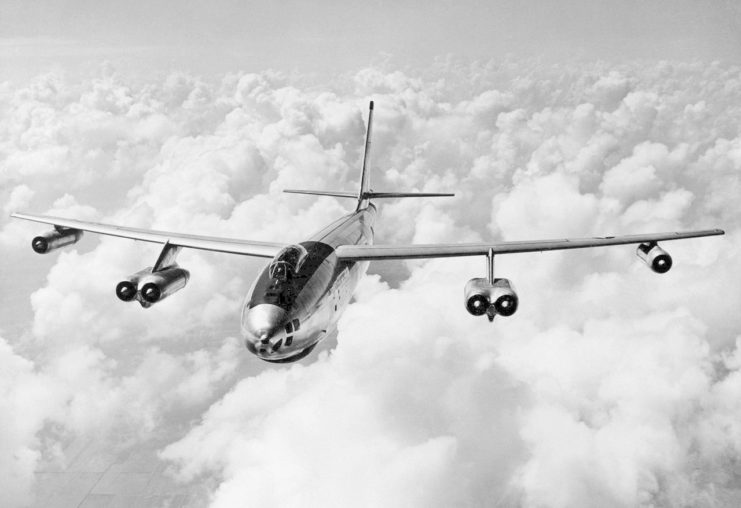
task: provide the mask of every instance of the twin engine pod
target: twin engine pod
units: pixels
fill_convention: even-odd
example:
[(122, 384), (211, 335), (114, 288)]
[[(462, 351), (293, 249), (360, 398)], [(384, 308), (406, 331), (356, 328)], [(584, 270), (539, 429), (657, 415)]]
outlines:
[(44, 254), (62, 247), (73, 244), (78, 242), (83, 235), (83, 231), (69, 228), (59, 228), (33, 238), (32, 243), (32, 247), (34, 251), (40, 254)]
[(637, 256), (645, 262), (654, 272), (662, 274), (668, 272), (672, 266), (672, 257), (655, 243), (642, 243), (637, 247), (636, 252)]
[(150, 266), (130, 276), (125, 280), (118, 283), (116, 287), (116, 296), (123, 301), (127, 302), (137, 299), (144, 309), (164, 299), (179, 290), (185, 287), (189, 279), (189, 271), (178, 267), (172, 267), (153, 272)]
[(465, 287), (464, 294), (464, 303), (468, 312), (475, 316), (480, 316), (486, 314), (491, 322), (497, 314), (507, 317), (513, 315), (517, 310), (519, 301), (516, 293), (510, 281), (504, 278), (500, 278), (494, 279), (493, 285), (487, 278), (475, 278), (468, 281)]

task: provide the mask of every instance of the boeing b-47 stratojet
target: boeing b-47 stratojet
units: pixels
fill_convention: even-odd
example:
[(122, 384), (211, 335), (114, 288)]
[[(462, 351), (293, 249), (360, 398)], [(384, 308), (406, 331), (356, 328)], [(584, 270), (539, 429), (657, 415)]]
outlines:
[(145, 309), (183, 288), (188, 282), (189, 272), (177, 264), (176, 258), (182, 247), (272, 259), (255, 281), (246, 298), (241, 314), (241, 330), (248, 350), (264, 361), (282, 363), (296, 361), (306, 356), (334, 327), (350, 300), (354, 290), (372, 260), (410, 259), (470, 256), (486, 256), (488, 268), (486, 276), (469, 280), (464, 287), (464, 307), (473, 316), (487, 316), (490, 322), (497, 316), (512, 316), (518, 308), (518, 296), (508, 278), (494, 278), (494, 256), (504, 254), (635, 244), (638, 257), (656, 273), (665, 273), (672, 267), (672, 258), (657, 242), (725, 234), (721, 229), (587, 238), (486, 243), (395, 245), (373, 245), (374, 223), (377, 211), (374, 199), (450, 196), (454, 194), (377, 192), (370, 189), (370, 153), (373, 115), (373, 101), (370, 106), (359, 192), (288, 190), (284, 192), (353, 199), (357, 202), (355, 211), (335, 221), (300, 243), (291, 245), (150, 230), (23, 213), (12, 213), (13, 217), (52, 225), (54, 229), (32, 240), (32, 250), (42, 254), (78, 242), (84, 231), (162, 244), (162, 251), (153, 266), (142, 270), (119, 282), (115, 289), (117, 297), (126, 302), (138, 301)]

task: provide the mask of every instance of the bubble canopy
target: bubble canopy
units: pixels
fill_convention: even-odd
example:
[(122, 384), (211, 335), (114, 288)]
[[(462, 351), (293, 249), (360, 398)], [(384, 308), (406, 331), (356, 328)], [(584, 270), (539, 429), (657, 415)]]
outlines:
[(274, 279), (285, 281), (297, 274), (301, 266), (308, 254), (307, 250), (301, 245), (291, 245), (282, 249), (274, 258), (269, 267), (269, 276)]

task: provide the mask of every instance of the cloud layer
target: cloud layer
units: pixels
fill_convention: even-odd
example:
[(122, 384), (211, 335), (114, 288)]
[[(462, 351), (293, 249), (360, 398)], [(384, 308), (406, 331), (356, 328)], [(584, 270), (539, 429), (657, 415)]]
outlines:
[[(448, 242), (583, 236), (724, 227), (726, 237), (666, 244), (676, 265), (665, 277), (651, 273), (629, 248), (498, 257), (497, 274), (514, 280), (522, 302), (517, 315), (491, 324), (464, 313), (461, 291), (467, 279), (483, 275), (483, 260), (408, 262), (401, 271), (384, 262), (372, 269), (340, 323), (337, 347), (291, 366), (267, 369), (242, 350), (235, 334), (239, 305), (261, 262), (216, 254), (184, 253), (180, 261), (194, 274), (187, 289), (147, 311), (116, 301), (112, 289), (120, 278), (154, 262), (155, 248), (113, 239), (88, 239), (62, 254), (29, 258), (28, 240), (40, 228), (1, 219), (0, 243), (10, 262), (0, 269), (5, 284), (31, 299), (26, 321), (16, 302), (2, 312), (1, 370), (3, 477), (14, 479), (0, 496), (11, 507), (33, 498), (33, 472), (42, 460), (65, 460), (60, 444), (68, 436), (128, 434), (127, 447), (143, 443), (154, 432), (197, 422), (189, 432), (174, 432), (161, 454), (182, 481), (214, 483), (213, 506), (261, 505), (538, 506), (733, 505), (741, 487), (732, 468), (739, 456), (740, 330), (739, 206), (741, 86), (737, 67), (683, 63), (539, 66), (535, 61), (476, 64), (445, 61), (419, 71), (367, 68), (318, 89), (277, 73), (231, 74), (205, 79), (176, 73), (161, 81), (126, 78), (108, 69), (83, 82), (48, 73), (23, 86), (0, 86), (0, 191), (6, 212), (19, 208), (130, 225), (255, 239), (297, 241), (344, 212), (343, 202), (280, 195), (285, 187), (355, 189), (368, 99), (376, 100), (373, 186), (379, 190), (456, 191), (454, 200), (385, 202), (376, 230), (379, 243)], [(203, 343), (197, 332), (214, 329), (224, 341)]]

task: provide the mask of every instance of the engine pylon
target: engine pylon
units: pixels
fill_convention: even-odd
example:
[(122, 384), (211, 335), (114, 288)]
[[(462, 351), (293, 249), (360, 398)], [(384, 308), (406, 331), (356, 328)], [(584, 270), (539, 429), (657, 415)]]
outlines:
[(464, 304), (468, 312), (476, 317), (486, 314), (491, 323), (498, 314), (507, 317), (512, 315), (517, 311), (519, 300), (517, 294), (509, 280), (504, 278), (494, 278), (494, 257), (493, 250), (490, 250), (487, 256), (487, 278), (475, 278), (468, 281), (464, 289)]

